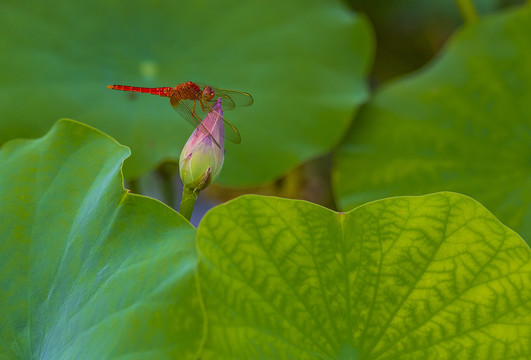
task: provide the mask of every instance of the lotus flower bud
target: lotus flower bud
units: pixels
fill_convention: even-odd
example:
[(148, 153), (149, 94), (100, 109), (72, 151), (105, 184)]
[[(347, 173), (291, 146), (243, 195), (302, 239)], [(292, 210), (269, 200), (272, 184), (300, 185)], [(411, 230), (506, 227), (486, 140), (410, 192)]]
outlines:
[(224, 125), (221, 101), (221, 97), (214, 105), (211, 111), (206, 115), (201, 124), (197, 126), (185, 145), (181, 153), (179, 162), (180, 170), (180, 175), (184, 186), (196, 191), (201, 191), (213, 182), (220, 172), (224, 159)]

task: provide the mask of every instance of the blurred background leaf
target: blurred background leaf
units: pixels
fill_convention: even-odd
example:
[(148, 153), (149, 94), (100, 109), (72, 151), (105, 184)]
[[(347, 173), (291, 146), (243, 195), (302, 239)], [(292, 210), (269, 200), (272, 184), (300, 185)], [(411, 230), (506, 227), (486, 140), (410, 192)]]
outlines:
[[(370, 76), (371, 88), (377, 89), (391, 79), (402, 76), (418, 69), (432, 59), (442, 48), (450, 35), (464, 23), (456, 0), (435, 0), (431, 1), (415, 0), (351, 0), (346, 2), (357, 12), (365, 14), (369, 19), (374, 29), (377, 41), (374, 64)], [(238, 189), (223, 187), (216, 184), (208, 189), (209, 196), (218, 200), (227, 200), (246, 193), (256, 193), (309, 200), (332, 209), (337, 209), (332, 193), (330, 183), (331, 156), (325, 155), (310, 160), (304, 163), (273, 183), (266, 186)], [(480, 17), (515, 4), (523, 3), (523, 0), (472, 0)]]
[[(377, 1), (367, 0), (347, 0), (352, 8), (367, 15), (374, 28), (377, 42), (374, 66), (371, 75), (371, 81), (374, 86), (378, 86), (388, 80), (416, 70), (425, 64), (435, 56), (452, 33), (462, 25), (463, 18), (459, 11), (458, 0), (381, 0)], [(525, 0), (470, 0), (479, 16), (485, 15), (515, 4), (521, 4)]]
[(109, 83), (142, 86), (173, 86), (184, 81), (193, 80), (251, 93), (255, 99), (254, 106), (229, 112), (225, 116), (239, 128), (243, 140), (239, 146), (229, 145), (224, 169), (218, 181), (227, 185), (254, 185), (272, 181), (302, 162), (327, 152), (340, 140), (350, 123), (356, 108), (367, 96), (365, 82), (373, 47), (372, 35), (365, 20), (355, 14), (339, 1), (206, 1), (67, 1), (57, 0), (48, 2), (7, 0), (0, 3), (0, 50), (5, 56), (0, 57), (0, 143), (13, 138), (41, 136), (59, 117), (71, 117), (104, 131), (132, 149), (132, 156), (123, 169), (127, 178), (134, 178), (154, 168), (163, 160), (178, 158), (181, 148), (193, 129), (170, 107), (168, 99), (150, 95), (121, 93), (105, 89)]
[(487, 17), (474, 26), (468, 26), (455, 37), (438, 59), (418, 73), (396, 82), (383, 89), (361, 111), (348, 136), (337, 152), (334, 182), (337, 199), (341, 209), (350, 209), (369, 201), (389, 196), (422, 194), (445, 190), (460, 192), (476, 198), (492, 211), (503, 222), (517, 231), (527, 240), (531, 239), (531, 109), (530, 105), (531, 93), (531, 7), (525, 7)]
[(197, 351), (203, 332), (203, 319), (194, 274), (196, 261), (195, 246), (195, 229), (179, 215), (158, 201), (141, 196), (128, 194), (123, 188), (121, 170), (122, 162), (129, 154), (129, 150), (101, 132), (73, 121), (60, 121), (45, 137), (30, 141), (15, 140), (4, 145), (0, 152), (0, 311), (0, 359), (153, 359), (192, 358)]

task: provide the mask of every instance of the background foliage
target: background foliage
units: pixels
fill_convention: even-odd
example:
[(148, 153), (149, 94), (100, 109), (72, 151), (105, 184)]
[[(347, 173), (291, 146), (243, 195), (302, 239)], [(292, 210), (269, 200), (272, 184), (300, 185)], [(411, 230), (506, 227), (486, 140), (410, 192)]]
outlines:
[(220, 181), (228, 185), (254, 185), (271, 181), (302, 162), (331, 150), (347, 129), (354, 109), (367, 98), (365, 79), (373, 46), (367, 20), (347, 10), (339, 1), (284, 1), (252, 2), (226, 1), (160, 2), (84, 1), (72, 2), (56, 0), (45, 4), (38, 1), (3, 1), (0, 5), (0, 29), (3, 34), (2, 51), (10, 56), (0, 58), (2, 102), (0, 108), (0, 143), (13, 138), (42, 136), (58, 118), (68, 117), (90, 124), (107, 133), (132, 149), (132, 155), (124, 169), (126, 177), (135, 178), (168, 159), (176, 160), (192, 129), (171, 107), (168, 99), (145, 95), (135, 96), (106, 89), (106, 85), (117, 84), (140, 86), (172, 86), (191, 80), (251, 93), (256, 103), (250, 108), (239, 109), (225, 115), (240, 129), (244, 142), (237, 146), (229, 145), (228, 154)]
[[(530, 6), (510, 1), (435, 1), (403, 0), (399, 1), (221, 2), (55, 1), (44, 3), (7, 0), (0, 2), (0, 52), (0, 105), (0, 359), (139, 359), (166, 358), (215, 359), (254, 358), (281, 359), (499, 359), (531, 357), (530, 250), (517, 232), (528, 240), (531, 232), (530, 136)], [(150, 179), (160, 177), (165, 201), (171, 206), (176, 186), (174, 160), (192, 129), (170, 108), (167, 99), (113, 92), (104, 87), (112, 83), (152, 86), (172, 85), (189, 79), (253, 93), (255, 105), (226, 113), (242, 132), (242, 145), (228, 145), (221, 183), (232, 188), (211, 186), (209, 195), (225, 200), (247, 191), (310, 199), (330, 209), (303, 201), (251, 195), (214, 207), (195, 228), (164, 203), (125, 190), (121, 170), (125, 157), (124, 174), (133, 192), (154, 193), (161, 190)], [(63, 120), (53, 123), (66, 115), (82, 122)]]
[(531, 237), (531, 169), (529, 165), (529, 146), (531, 142), (531, 72), (528, 65), (531, 61), (531, 51), (527, 34), (531, 34), (531, 8), (490, 17), (475, 26), (468, 27), (453, 38), (443, 54), (428, 67), (413, 75), (395, 82), (376, 94), (364, 108), (336, 155), (335, 184), (338, 202), (341, 208), (349, 209), (369, 201), (389, 196), (404, 195), (418, 195), (441, 190), (451, 190), (471, 195), (482, 202), (507, 224), (519, 231), (526, 238)]

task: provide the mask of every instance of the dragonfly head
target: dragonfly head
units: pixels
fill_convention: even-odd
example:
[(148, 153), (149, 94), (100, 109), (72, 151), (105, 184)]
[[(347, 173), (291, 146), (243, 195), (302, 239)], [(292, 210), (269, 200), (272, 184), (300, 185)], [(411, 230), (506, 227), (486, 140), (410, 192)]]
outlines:
[(202, 98), (207, 101), (211, 101), (215, 94), (215, 93), (213, 89), (209, 86), (205, 86), (203, 89), (202, 94)]

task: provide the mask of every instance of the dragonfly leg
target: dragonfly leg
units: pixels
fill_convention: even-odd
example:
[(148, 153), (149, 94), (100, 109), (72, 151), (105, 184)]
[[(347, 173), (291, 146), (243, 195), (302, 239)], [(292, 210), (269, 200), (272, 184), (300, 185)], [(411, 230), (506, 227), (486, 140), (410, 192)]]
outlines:
[(208, 111), (209, 110), (205, 109), (205, 106), (202, 101), (200, 101), (200, 105), (203, 111), (208, 112)]
[[(197, 115), (195, 112), (196, 100), (193, 101), (192, 109), (192, 113), (194, 116), (193, 115), (194, 121), (195, 123), (196, 119), (195, 119)], [(201, 123), (201, 121), (198, 122)], [(196, 126), (198, 125), (197, 123)]]
[(193, 107), (192, 106), (192, 110), (195, 114), (195, 110), (196, 102), (199, 102), (200, 106), (203, 111), (208, 113), (211, 109), (206, 108), (202, 101), (200, 100), (194, 100)]

